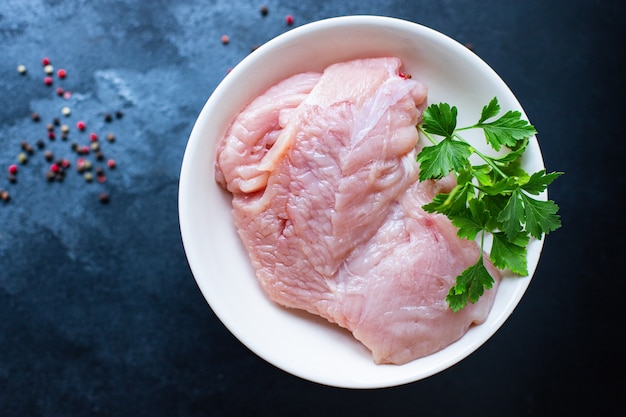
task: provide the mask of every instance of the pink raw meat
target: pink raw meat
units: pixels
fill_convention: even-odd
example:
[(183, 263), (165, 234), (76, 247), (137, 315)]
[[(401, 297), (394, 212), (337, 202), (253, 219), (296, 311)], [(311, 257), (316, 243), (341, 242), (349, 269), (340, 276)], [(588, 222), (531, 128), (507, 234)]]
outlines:
[(252, 102), (236, 118), (217, 149), (216, 174), (218, 182), (233, 194), (233, 217), (239, 234), (248, 251), (261, 286), (272, 300), (284, 306), (309, 311), (347, 329), (370, 350), (376, 363), (402, 364), (440, 350), (464, 335), (471, 324), (484, 322), (491, 308), (500, 277), (498, 271), (489, 265), (495, 284), (479, 301), (454, 314), (448, 307), (445, 298), (456, 277), (479, 257), (479, 248), (475, 243), (457, 238), (454, 227), (445, 216), (426, 213), (422, 208), (437, 192), (450, 189), (453, 180), (418, 182), (419, 168), (415, 160), (419, 145), (416, 126), (426, 103), (427, 89), (417, 81), (400, 76), (401, 61), (396, 58), (375, 58), (351, 61), (330, 66), (322, 74), (310, 73), (297, 75), (278, 84)]

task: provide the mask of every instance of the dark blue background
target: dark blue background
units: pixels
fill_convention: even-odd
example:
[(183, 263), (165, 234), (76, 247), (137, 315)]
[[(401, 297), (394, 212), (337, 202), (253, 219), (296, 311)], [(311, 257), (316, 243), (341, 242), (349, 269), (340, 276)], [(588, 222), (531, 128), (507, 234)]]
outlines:
[[(0, 188), (11, 192), (11, 202), (0, 202), (0, 416), (207, 416), (342, 415), (508, 416), (621, 415), (624, 355), (623, 316), (625, 230), (621, 203), (624, 191), (625, 6), (621, 0), (447, 1), (242, 1), (232, 0), (122, 1), (3, 0), (0, 5)], [(289, 29), (283, 18), (292, 13), (296, 26), (322, 18), (351, 14), (377, 14), (402, 18), (430, 26), (472, 47), (511, 86), (537, 130), (548, 171), (566, 171), (550, 188), (550, 197), (560, 205), (564, 228), (548, 236), (537, 274), (517, 310), (493, 338), (463, 362), (423, 381), (383, 390), (355, 391), (319, 386), (284, 373), (250, 353), (218, 321), (199, 292), (186, 261), (177, 224), (177, 190), (180, 165), (188, 136), (201, 107), (225, 74), (256, 46)], [(16, 161), (22, 139), (34, 144), (40, 136), (57, 156), (75, 158), (69, 147), (72, 142), (87, 144), (89, 131), (117, 134), (116, 143), (101, 140), (104, 154), (118, 162), (118, 169), (108, 170), (106, 183), (87, 183), (71, 168), (63, 183), (47, 183), (43, 177), (48, 165), (39, 149), (20, 170), (17, 183), (9, 183), (6, 168)], [(40, 60), (48, 55), (56, 69), (66, 68), (68, 77), (45, 87)], [(45, 139), (46, 126), (55, 116), (72, 129), (68, 141)], [(57, 85), (74, 92), (68, 101), (55, 95)], [(105, 123), (103, 114), (120, 110), (124, 117)], [(111, 202), (104, 206), (97, 199), (100, 191), (110, 192)], [(80, 118), (88, 123), (87, 132), (79, 132), (73, 127)], [(59, 114), (65, 104), (73, 110), (68, 118)], [(16, 72), (18, 63), (28, 66), (24, 77)], [(29, 118), (34, 110), (42, 115), (39, 124)], [(265, 18), (258, 12), (263, 3), (270, 9)], [(231, 36), (228, 46), (220, 42), (222, 33)]]

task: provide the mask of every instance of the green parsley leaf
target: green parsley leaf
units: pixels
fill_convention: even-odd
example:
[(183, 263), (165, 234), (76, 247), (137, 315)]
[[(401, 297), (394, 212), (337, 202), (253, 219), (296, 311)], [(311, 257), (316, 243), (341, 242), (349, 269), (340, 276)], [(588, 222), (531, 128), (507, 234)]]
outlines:
[(456, 284), (450, 289), (446, 299), (451, 309), (456, 313), (466, 306), (468, 301), (475, 304), (483, 294), (485, 289), (492, 288), (494, 281), (484, 265), (482, 255), (475, 264), (467, 268), (456, 280)]
[(501, 223), (497, 219), (499, 215), (507, 204), (509, 200), (509, 196), (503, 195), (497, 194), (499, 195), (483, 195), (481, 199), (485, 203), (487, 210), (491, 213), (492, 217), (490, 221), (487, 226), (489, 231), (499, 230)]
[(494, 97), (488, 105), (484, 106), (482, 110), (480, 120), (479, 118), (478, 124), (480, 124), (491, 118), (496, 116), (500, 112), (501, 108), (498, 102), (497, 97)]
[(506, 165), (500, 167), (501, 172), (505, 174), (507, 177), (512, 178), (512, 183), (519, 185), (525, 184), (530, 180), (530, 176), (522, 167), (520, 160), (519, 159), (510, 162)]
[(490, 258), (496, 267), (502, 269), (508, 269), (517, 274), (524, 276), (528, 275), (527, 264), (527, 251), (526, 247), (529, 241), (528, 236), (524, 232), (517, 235), (510, 241), (503, 232), (492, 233), (493, 241), (490, 254)]
[(446, 138), (436, 145), (424, 147), (418, 155), (417, 160), (420, 164), (420, 171), (419, 176), (420, 180), (433, 179), (439, 179), (447, 175), (452, 171), (460, 171), (465, 169), (469, 164), (469, 157), (472, 151), (470, 146), (466, 143), (452, 140), (451, 138)]
[(520, 232), (522, 231), (522, 225), (524, 217), (524, 207), (521, 196), (523, 194), (517, 189), (509, 196), (507, 204), (499, 214), (497, 219), (500, 223), (503, 230), (508, 238), (511, 239)]
[(537, 133), (534, 127), (525, 120), (521, 119), (521, 113), (517, 111), (509, 111), (502, 116), (494, 121), (488, 123), (484, 122), (479, 123), (474, 127), (483, 128), (487, 141), (496, 151), (500, 150), (502, 146), (515, 147), (518, 141), (522, 141)]
[(545, 170), (540, 170), (532, 175), (528, 180), (522, 187), (523, 190), (533, 195), (537, 195), (544, 191), (556, 178), (563, 174), (562, 172), (553, 172), (547, 175)]
[(498, 164), (499, 166), (506, 165), (514, 161), (519, 161), (520, 158), (526, 150), (529, 143), (529, 139), (522, 139), (524, 140), (517, 141), (516, 145), (510, 149), (511, 151), (501, 156), (494, 158), (494, 162)]
[(485, 207), (485, 203), (478, 199), (470, 199), (469, 206), (469, 212), (465, 215), (455, 215), (449, 216), (453, 224), (459, 229), (457, 233), (459, 237), (468, 239), (469, 240), (473, 240), (476, 238), (477, 234), (484, 230), (491, 217)]
[(500, 180), (496, 182), (489, 186), (484, 186), (479, 189), (483, 192), (488, 195), (509, 194), (513, 192), (517, 187), (517, 183), (515, 178), (509, 177)]
[(430, 105), (423, 113), (422, 127), (428, 133), (445, 137), (451, 137), (456, 128), (457, 112), (457, 107), (451, 107), (446, 103)]
[(441, 213), (449, 216), (455, 214), (464, 213), (467, 209), (467, 201), (470, 188), (467, 183), (464, 185), (458, 185), (449, 193), (440, 193), (436, 195), (431, 202), (423, 206), (423, 208), (426, 212), (433, 213)]
[(523, 203), (526, 222), (526, 228), (533, 237), (540, 239), (542, 235), (558, 229), (561, 225), (560, 217), (557, 213), (558, 207), (552, 200), (546, 201), (542, 201), (534, 199), (520, 192), (521, 199)]

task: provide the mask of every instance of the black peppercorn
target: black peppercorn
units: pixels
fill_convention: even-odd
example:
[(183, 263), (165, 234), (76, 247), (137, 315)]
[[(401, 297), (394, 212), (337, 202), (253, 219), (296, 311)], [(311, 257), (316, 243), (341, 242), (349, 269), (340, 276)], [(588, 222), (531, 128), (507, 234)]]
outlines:
[(99, 194), (99, 201), (104, 204), (105, 204), (109, 203), (110, 199), (109, 193), (103, 192)]

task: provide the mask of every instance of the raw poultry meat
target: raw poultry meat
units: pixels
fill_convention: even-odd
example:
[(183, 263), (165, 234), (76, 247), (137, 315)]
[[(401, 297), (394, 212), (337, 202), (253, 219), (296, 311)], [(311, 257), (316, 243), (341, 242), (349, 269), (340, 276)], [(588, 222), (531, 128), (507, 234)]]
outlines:
[(355, 60), (332, 65), (323, 72), (298, 74), (275, 85), (248, 105), (236, 118), (218, 146), (216, 165), (216, 180), (232, 194), (234, 223), (252, 261), (259, 283), (272, 300), (283, 306), (305, 310), (347, 329), (370, 350), (376, 363), (403, 364), (444, 348), (464, 335), (471, 325), (483, 322), (490, 311), (500, 278), (497, 269), (487, 265), (496, 283), (479, 301), (456, 313), (448, 308), (445, 298), (456, 277), (479, 257), (477, 243), (458, 238), (455, 228), (445, 216), (427, 213), (421, 208), (438, 192), (449, 190), (453, 185), (453, 179), (419, 182), (415, 158), (419, 148), (416, 125), (426, 104), (427, 90), (423, 84), (401, 74), (401, 61), (393, 57)]

